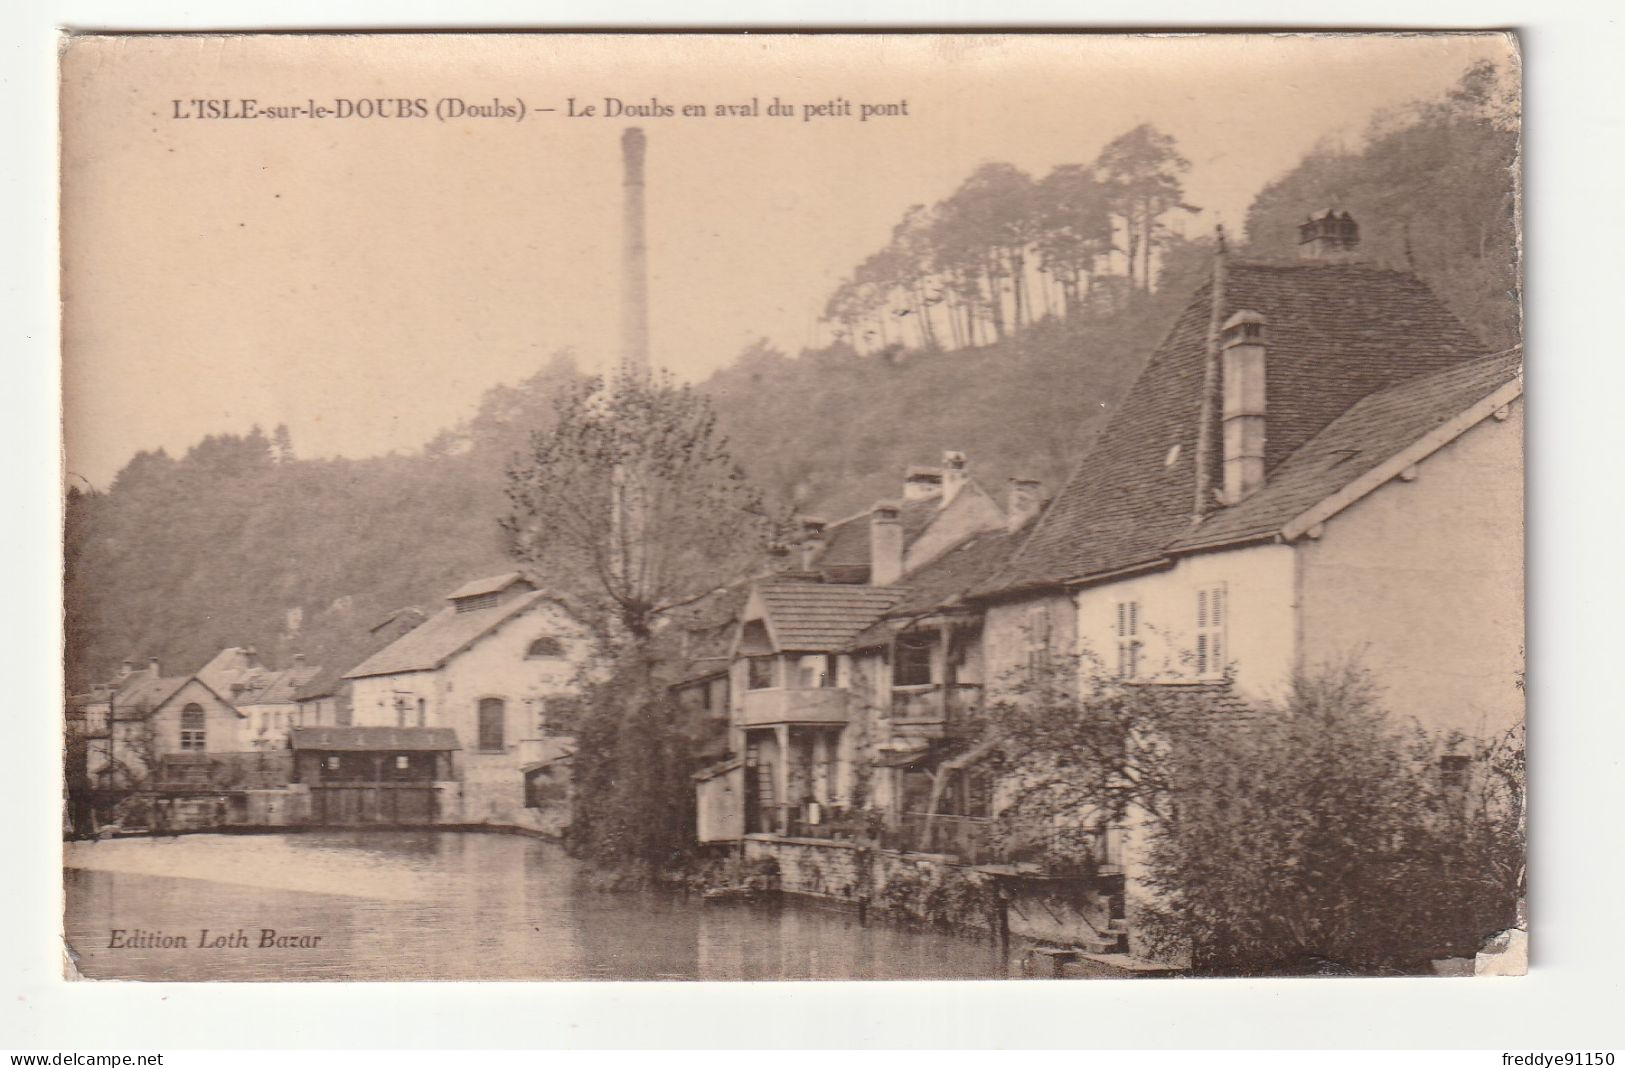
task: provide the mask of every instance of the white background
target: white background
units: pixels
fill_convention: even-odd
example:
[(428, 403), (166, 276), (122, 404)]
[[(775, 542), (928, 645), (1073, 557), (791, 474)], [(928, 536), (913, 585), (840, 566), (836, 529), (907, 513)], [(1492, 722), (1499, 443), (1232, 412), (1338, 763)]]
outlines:
[(1213, 7), (1195, 2), (1085, 5), (1032, 1), (866, 4), (841, 0), (779, 5), (769, 14), (749, 2), (534, 5), (484, 0), (452, 4), (261, 0), (207, 6), (179, 1), (12, 3), (0, 15), (0, 80), (7, 101), (0, 135), (1, 315), (0, 558), (5, 564), (0, 718), (0, 1048), (66, 1050), (276, 1047), (1015, 1046), (1107, 1048), (1404, 1047), (1572, 1050), (1622, 1046), (1622, 769), (1625, 483), (1625, 347), (1618, 324), (1625, 299), (1625, 206), (1621, 206), (1625, 105), (1618, 3), (1378, 1), (1313, 7), (1317, 28), (1518, 28), (1524, 45), (1530, 505), (1530, 724), (1533, 761), (1532, 972), (1527, 979), (825, 984), (168, 985), (65, 983), (59, 978), (58, 726), (60, 713), (54, 66), (57, 27), (127, 29), (652, 27), (1307, 28), (1308, 5), (1232, 0), (1215, 23)]

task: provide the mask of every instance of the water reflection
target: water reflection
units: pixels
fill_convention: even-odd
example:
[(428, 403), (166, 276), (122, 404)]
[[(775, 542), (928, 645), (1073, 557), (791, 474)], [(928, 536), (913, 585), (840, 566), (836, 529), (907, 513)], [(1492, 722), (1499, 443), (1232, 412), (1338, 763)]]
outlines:
[[(665, 893), (610, 893), (591, 889), (577, 864), (551, 843), (515, 836), (447, 832), (328, 832), (261, 836), (193, 836), (67, 844), (66, 851), (67, 936), (83, 973), (89, 977), (181, 980), (866, 979), (1004, 978), (1009, 968), (993, 945), (882, 925), (860, 926), (850, 913), (797, 904), (717, 904)], [(242, 931), (249, 945), (199, 948), (204, 928), (210, 941)], [(186, 939), (186, 947), (149, 945), (161, 936)], [(112, 949), (113, 931), (136, 946)], [(285, 944), (261, 946), (267, 929)]]

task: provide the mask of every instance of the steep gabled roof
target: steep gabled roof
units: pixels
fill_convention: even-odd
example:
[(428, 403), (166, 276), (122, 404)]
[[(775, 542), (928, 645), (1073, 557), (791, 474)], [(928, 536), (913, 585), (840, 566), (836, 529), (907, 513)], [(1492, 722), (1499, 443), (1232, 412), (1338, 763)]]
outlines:
[(145, 673), (131, 678), (116, 691), (115, 704), (121, 714), (128, 710), (138, 710), (143, 714), (149, 714), (163, 705), (195, 676), (176, 676), (155, 678)]
[(131, 677), (114, 695), (115, 718), (121, 721), (143, 719), (158, 711), (189, 683), (195, 681), (225, 706), (236, 708), (204, 680), (194, 675), (155, 678), (146, 674)]
[(1176, 551), (1216, 546), (1280, 531), (1286, 523), (1339, 491), (1520, 376), (1521, 349), (1464, 362), (1444, 371), (1410, 380), (1364, 398), (1319, 433), (1273, 471), (1262, 488), (1233, 507), (1219, 510), (1171, 547)]
[(437, 669), (449, 659), (510, 620), (527, 611), (546, 596), (540, 591), (529, 591), (493, 607), (463, 612), (450, 605), (343, 675), (348, 679)]
[[(1222, 319), (1242, 309), (1257, 312), (1266, 319), (1266, 468), (1272, 471), (1362, 397), (1410, 378), (1442, 370), (1483, 353), (1483, 347), (1414, 274), (1352, 263), (1269, 264), (1235, 261), (1227, 264)], [(1194, 505), (1196, 441), (1208, 324), (1212, 312), (1211, 281), (1195, 294), (1118, 409), (1008, 567), (979, 592), (991, 595), (1109, 573), (1159, 559), (1166, 549), (1188, 533)], [(1218, 383), (1214, 383), (1210, 483), (1222, 486)]]
[(903, 587), (883, 587), (798, 581), (767, 580), (757, 584), (753, 595), (760, 599), (768, 628), (780, 652), (837, 652), (845, 649), (856, 635), (875, 622), (908, 592)]

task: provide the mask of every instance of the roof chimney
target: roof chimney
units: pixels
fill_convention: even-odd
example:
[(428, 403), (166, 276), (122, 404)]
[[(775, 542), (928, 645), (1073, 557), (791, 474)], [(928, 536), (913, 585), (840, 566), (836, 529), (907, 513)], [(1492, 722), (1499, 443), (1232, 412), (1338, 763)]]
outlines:
[(1007, 530), (1011, 533), (1015, 533), (1025, 526), (1042, 508), (1043, 483), (1038, 480), (1026, 478), (1011, 478), (1008, 485), (1006, 515)]
[(788, 572), (793, 566), (790, 547), (782, 542), (776, 542), (767, 548), (769, 570), (774, 573), (781, 573)]
[(148, 672), (150, 677), (156, 679), (160, 677), (160, 660), (156, 657), (148, 657)]
[(627, 128), (622, 137), (623, 168), (623, 262), (622, 363), (627, 369), (647, 369), (649, 361), (648, 289), (644, 170), (646, 139), (640, 127)]
[(128, 678), (133, 672), (133, 659), (127, 657), (121, 663), (117, 678), (121, 680)]
[(967, 458), (963, 452), (948, 450), (943, 453), (941, 475), (942, 497), (940, 507), (945, 507), (952, 502), (967, 482)]
[(1242, 309), (1224, 323), (1221, 337), (1223, 393), (1222, 423), (1223, 443), (1224, 502), (1232, 505), (1263, 484), (1265, 473), (1266, 381), (1265, 317), (1256, 312)]
[(1359, 227), (1346, 210), (1340, 214), (1329, 208), (1320, 216), (1310, 216), (1299, 228), (1299, 256), (1304, 259), (1339, 262), (1352, 260), (1360, 242)]
[(943, 473), (940, 469), (926, 466), (912, 465), (906, 469), (903, 487), (903, 501), (919, 500), (942, 493), (943, 485)]
[(878, 586), (890, 585), (903, 576), (904, 539), (900, 516), (900, 505), (894, 501), (879, 501), (872, 509), (870, 519), (870, 584)]
[(802, 571), (812, 571), (826, 547), (826, 521), (820, 516), (801, 516), (800, 522), (802, 533), (800, 566)]

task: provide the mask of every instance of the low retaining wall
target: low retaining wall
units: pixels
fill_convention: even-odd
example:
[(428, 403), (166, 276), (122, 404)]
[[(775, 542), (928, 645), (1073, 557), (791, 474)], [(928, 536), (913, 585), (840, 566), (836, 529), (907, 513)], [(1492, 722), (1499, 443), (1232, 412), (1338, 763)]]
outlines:
[(747, 862), (773, 861), (777, 866), (779, 892), (845, 903), (905, 920), (987, 937), (1006, 936), (1038, 944), (1073, 946), (1099, 951), (1116, 937), (1097, 901), (1098, 890), (1085, 879), (1055, 881), (1029, 886), (1004, 880), (945, 855), (897, 852), (844, 841), (752, 835), (743, 839), (742, 855)]

